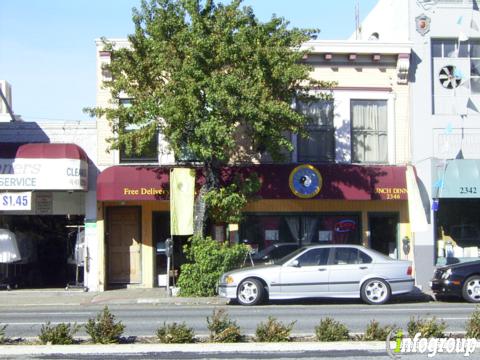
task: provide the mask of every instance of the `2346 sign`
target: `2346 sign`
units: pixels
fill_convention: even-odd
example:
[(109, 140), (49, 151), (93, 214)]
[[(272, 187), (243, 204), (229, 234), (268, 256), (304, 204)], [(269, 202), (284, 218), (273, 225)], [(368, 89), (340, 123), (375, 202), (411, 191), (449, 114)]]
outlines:
[(2, 192), (0, 195), (0, 210), (31, 210), (31, 192)]

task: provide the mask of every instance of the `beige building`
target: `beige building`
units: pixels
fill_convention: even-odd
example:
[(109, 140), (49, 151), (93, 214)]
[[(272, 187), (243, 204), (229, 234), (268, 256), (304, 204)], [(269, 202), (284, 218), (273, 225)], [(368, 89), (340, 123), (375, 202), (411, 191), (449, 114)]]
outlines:
[[(410, 159), (409, 98), (408, 72), (411, 46), (407, 43), (382, 43), (374, 39), (369, 41), (312, 41), (304, 44), (311, 51), (305, 61), (312, 65), (314, 78), (338, 83), (333, 91), (334, 102), (321, 101), (311, 106), (295, 103), (296, 108), (312, 118), (308, 139), (299, 138), (294, 134), (290, 135), (295, 148), (288, 163), (282, 164), (270, 164), (266, 161), (252, 166), (263, 179), (263, 186), (260, 192), (261, 200), (249, 203), (245, 210), (245, 218), (237, 232), (228, 234), (226, 224), (217, 226), (214, 232), (215, 238), (247, 239), (260, 250), (276, 242), (288, 242), (300, 245), (321, 242), (364, 244), (397, 258), (412, 258), (406, 174), (406, 165)], [(100, 290), (116, 286), (151, 287), (163, 284), (164, 262), (162, 250), (165, 239), (169, 236), (169, 203), (168, 196), (169, 166), (174, 165), (174, 157), (159, 133), (156, 146), (158, 155), (154, 157), (127, 157), (119, 151), (109, 151), (106, 139), (113, 136), (106, 119), (98, 118), (97, 122), (98, 166), (102, 172), (97, 181), (97, 228), (99, 261), (98, 282)], [(122, 99), (111, 99), (108, 91), (102, 88), (102, 81), (109, 80), (110, 74), (102, 69), (102, 64), (110, 62), (110, 53), (103, 50), (103, 43), (97, 40), (97, 106), (113, 106)], [(299, 176), (312, 176), (315, 180), (312, 186), (303, 188), (298, 182)], [(185, 238), (174, 238), (177, 253)], [(125, 40), (113, 40), (117, 46), (128, 46)]]

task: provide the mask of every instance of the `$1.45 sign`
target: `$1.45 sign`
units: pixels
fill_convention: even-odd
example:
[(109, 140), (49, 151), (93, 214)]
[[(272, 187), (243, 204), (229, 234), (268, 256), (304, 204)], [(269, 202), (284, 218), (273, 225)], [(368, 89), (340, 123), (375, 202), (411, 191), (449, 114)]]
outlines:
[(31, 210), (31, 192), (0, 192), (0, 210)]

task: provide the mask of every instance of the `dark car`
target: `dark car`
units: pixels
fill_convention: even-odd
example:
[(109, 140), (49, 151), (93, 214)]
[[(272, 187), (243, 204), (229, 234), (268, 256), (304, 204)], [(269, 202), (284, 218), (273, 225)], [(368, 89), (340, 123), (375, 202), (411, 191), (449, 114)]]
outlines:
[(280, 259), (294, 251), (300, 248), (298, 244), (281, 243), (279, 244), (274, 244), (267, 247), (259, 252), (252, 255), (252, 259), (255, 264), (259, 264), (272, 263), (276, 260)]
[(480, 303), (480, 261), (476, 261), (466, 262), (453, 264), (437, 268), (434, 273), (430, 286), (434, 294), (438, 296), (462, 296), (466, 301), (474, 303)]

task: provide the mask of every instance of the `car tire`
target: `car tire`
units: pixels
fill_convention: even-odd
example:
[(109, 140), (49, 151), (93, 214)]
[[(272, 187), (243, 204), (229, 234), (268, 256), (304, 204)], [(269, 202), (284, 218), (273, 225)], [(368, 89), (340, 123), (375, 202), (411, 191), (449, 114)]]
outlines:
[(259, 280), (252, 278), (248, 278), (243, 280), (238, 287), (237, 292), (237, 301), (242, 305), (250, 306), (259, 304), (263, 302), (265, 298), (266, 292), (263, 284)]
[(472, 303), (480, 303), (480, 276), (476, 275), (475, 275), (468, 278), (467, 279), (464, 283), (462, 289), (462, 295), (465, 300)]
[(376, 278), (372, 278), (374, 279), (369, 279), (364, 282), (361, 287), (360, 294), (363, 301), (368, 304), (374, 305), (378, 305), (383, 304), (389, 301), (391, 296), (391, 291), (390, 287), (386, 281), (382, 279)]

